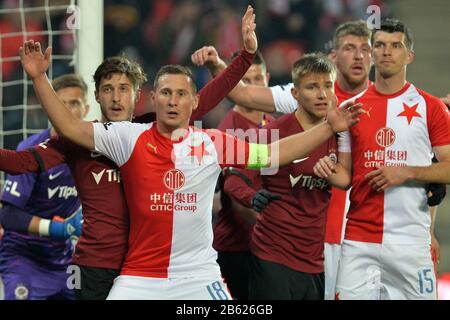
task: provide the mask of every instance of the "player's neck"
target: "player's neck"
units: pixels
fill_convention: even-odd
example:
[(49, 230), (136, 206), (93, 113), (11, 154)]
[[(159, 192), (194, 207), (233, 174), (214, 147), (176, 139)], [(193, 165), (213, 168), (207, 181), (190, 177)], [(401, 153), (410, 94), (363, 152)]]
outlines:
[(384, 77), (376, 71), (375, 83), (375, 87), (378, 92), (385, 95), (389, 95), (394, 94), (398, 92), (405, 86), (406, 82), (406, 71), (403, 71), (390, 77)]
[(343, 91), (350, 94), (354, 94), (354, 95), (358, 94), (364, 90), (367, 89), (369, 81), (368, 82), (368, 77), (364, 79), (365, 80), (361, 82), (356, 84), (350, 83), (347, 81), (341, 73), (338, 73), (336, 82), (338, 87)]
[(174, 141), (179, 141), (183, 139), (186, 135), (186, 130), (188, 130), (189, 125), (187, 122), (185, 125), (178, 127), (171, 127), (164, 124), (160, 121), (156, 121), (156, 128), (159, 134), (166, 138), (171, 140)]
[(236, 112), (243, 116), (243, 117), (256, 124), (260, 124), (263, 119), (264, 113), (260, 111), (258, 111), (240, 106), (236, 104), (232, 110)]
[(297, 120), (300, 124), (303, 129), (307, 130), (323, 122), (324, 118), (320, 118), (313, 115), (306, 111), (302, 106), (298, 106), (298, 107), (294, 114)]

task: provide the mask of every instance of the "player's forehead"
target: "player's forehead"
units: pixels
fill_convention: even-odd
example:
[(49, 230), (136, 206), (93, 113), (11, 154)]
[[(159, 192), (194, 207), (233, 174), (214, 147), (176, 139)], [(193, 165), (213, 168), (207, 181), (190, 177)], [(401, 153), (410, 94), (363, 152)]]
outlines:
[(340, 37), (339, 44), (340, 48), (345, 46), (352, 45), (358, 47), (365, 46), (369, 46), (369, 48), (371, 44), (369, 38), (364, 36), (359, 36), (348, 34)]
[(56, 93), (59, 98), (65, 101), (74, 100), (81, 100), (85, 99), (85, 95), (82, 89), (78, 87), (74, 86), (72, 87), (67, 87), (59, 89)]
[(300, 86), (304, 85), (315, 84), (320, 84), (333, 83), (333, 75), (330, 73), (320, 73), (310, 72), (302, 77), (299, 82)]
[(391, 32), (393, 33), (382, 31), (377, 31), (374, 35), (374, 43), (379, 42), (385, 43), (389, 43), (400, 42), (405, 43), (406, 37), (404, 33), (402, 32)]
[(100, 87), (111, 86), (123, 85), (132, 86), (132, 82), (129, 78), (125, 73), (110, 73), (101, 78)]
[(256, 76), (265, 76), (265, 71), (262, 65), (260, 64), (252, 64), (244, 75), (243, 78), (252, 78)]
[(164, 90), (177, 91), (182, 90), (191, 92), (193, 91), (192, 86), (192, 82), (193, 80), (188, 76), (184, 74), (163, 74), (158, 80), (157, 87), (154, 89), (159, 90)]

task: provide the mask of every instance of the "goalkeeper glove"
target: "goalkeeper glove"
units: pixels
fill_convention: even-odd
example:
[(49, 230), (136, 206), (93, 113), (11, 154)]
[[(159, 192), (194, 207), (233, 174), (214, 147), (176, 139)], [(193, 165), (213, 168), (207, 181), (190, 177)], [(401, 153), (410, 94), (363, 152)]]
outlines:
[[(431, 206), (435, 206), (440, 204), (446, 195), (446, 184), (442, 184), (430, 183), (427, 188), (428, 200), (428, 205)], [(428, 194), (432, 193), (431, 194), (431, 195)]]
[(72, 215), (63, 220), (55, 219), (51, 220), (45, 219), (41, 219), (39, 226), (39, 234), (42, 236), (47, 236), (54, 239), (59, 240), (66, 240), (73, 237), (79, 238), (82, 226), (82, 207), (75, 211)]
[(269, 203), (274, 200), (278, 200), (282, 198), (280, 197), (282, 196), (274, 194), (265, 189), (260, 189), (254, 196), (252, 200), (252, 206), (254, 210), (258, 212), (262, 212)]

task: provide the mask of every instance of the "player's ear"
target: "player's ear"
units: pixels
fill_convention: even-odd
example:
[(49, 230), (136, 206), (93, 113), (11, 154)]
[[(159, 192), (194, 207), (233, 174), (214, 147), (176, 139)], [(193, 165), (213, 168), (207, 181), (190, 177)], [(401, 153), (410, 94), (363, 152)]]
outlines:
[(328, 57), (335, 65), (336, 63), (337, 57), (337, 53), (335, 49), (332, 49), (328, 55)]
[(99, 103), (100, 103), (99, 99), (99, 95), (97, 90), (96, 89), (94, 93), (95, 95), (95, 100)]
[(192, 110), (193, 110), (197, 109), (199, 101), (199, 94), (195, 94), (194, 97), (193, 107)]
[(408, 53), (407, 64), (409, 64), (413, 62), (415, 57), (415, 52), (412, 50), (408, 50)]
[(88, 115), (90, 109), (90, 105), (89, 104), (85, 104), (84, 106), (83, 119)]
[(139, 89), (136, 91), (135, 98), (135, 102), (139, 101), (139, 100), (141, 96), (141, 89)]
[(298, 101), (299, 99), (299, 91), (295, 86), (295, 84), (291, 89), (291, 93), (294, 98), (294, 99)]
[(266, 72), (266, 83), (268, 86), (270, 79), (270, 73), (268, 72)]

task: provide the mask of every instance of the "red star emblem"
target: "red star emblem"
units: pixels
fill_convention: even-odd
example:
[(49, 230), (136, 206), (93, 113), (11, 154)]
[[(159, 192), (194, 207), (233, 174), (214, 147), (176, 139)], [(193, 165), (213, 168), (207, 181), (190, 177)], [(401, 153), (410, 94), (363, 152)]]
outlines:
[(202, 161), (204, 155), (209, 155), (209, 152), (205, 149), (205, 145), (203, 141), (199, 146), (190, 146), (191, 150), (189, 156), (192, 156), (197, 157), (200, 165)]
[(403, 116), (407, 117), (408, 122), (408, 126), (409, 125), (414, 117), (421, 117), (421, 116), (416, 110), (418, 106), (418, 103), (411, 107), (410, 107), (404, 103), (403, 102), (404, 111), (397, 115), (399, 118), (399, 116)]

